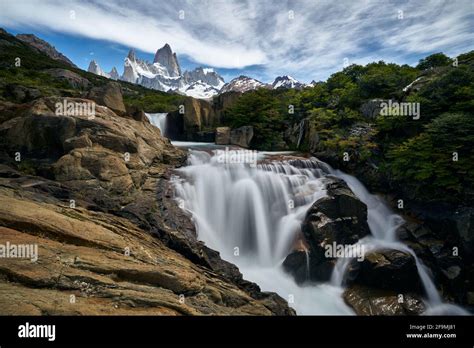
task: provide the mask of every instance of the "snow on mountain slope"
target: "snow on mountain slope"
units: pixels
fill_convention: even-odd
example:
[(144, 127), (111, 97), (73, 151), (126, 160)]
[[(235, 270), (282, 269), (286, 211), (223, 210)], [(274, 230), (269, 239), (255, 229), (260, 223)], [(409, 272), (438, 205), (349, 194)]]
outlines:
[(305, 87), (305, 85), (292, 77), (287, 75), (283, 75), (285, 76), (278, 76), (273, 83), (272, 86), (274, 89), (285, 88), (291, 88), (300, 89)]
[(113, 67), (110, 73), (106, 73), (106, 72), (102, 70), (98, 63), (94, 60), (92, 60), (89, 65), (88, 70), (88, 72), (94, 73), (94, 74), (108, 78), (116, 80), (120, 77), (115, 67)]
[(272, 87), (259, 81), (255, 79), (242, 75), (235, 78), (230, 81), (230, 82), (225, 84), (219, 92), (220, 93), (230, 92), (232, 91), (237, 92), (241, 92), (241, 93), (260, 88), (270, 88)]
[[(225, 83), (222, 77), (212, 69), (199, 67), (191, 71), (182, 72), (176, 54), (167, 43), (162, 48), (158, 49), (154, 57), (153, 63), (138, 58), (134, 50), (130, 50), (127, 56), (124, 60), (124, 71), (120, 79), (125, 81), (142, 85), (149, 88), (167, 92), (175, 92), (185, 94), (197, 98), (207, 99), (219, 93), (219, 91)], [(95, 61), (92, 61), (88, 70), (99, 75), (108, 77), (113, 75), (113, 71), (109, 74), (103, 72)]]

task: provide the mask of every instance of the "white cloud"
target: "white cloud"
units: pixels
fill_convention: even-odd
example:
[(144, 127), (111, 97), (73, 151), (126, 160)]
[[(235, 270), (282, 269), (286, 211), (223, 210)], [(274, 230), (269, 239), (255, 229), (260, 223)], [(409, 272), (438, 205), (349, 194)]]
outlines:
[[(295, 0), (280, 1), (262, 0), (257, 1), (247, 0), (132, 1), (118, 0), (113, 3), (95, 0), (87, 2), (76, 0), (45, 0), (40, 3), (32, 0), (1, 0), (0, 25), (15, 28), (31, 27), (75, 34), (97, 39), (107, 40), (147, 52), (153, 53), (167, 41), (177, 53), (187, 55), (200, 64), (223, 68), (241, 68), (252, 65), (263, 65), (262, 74), (270, 80), (279, 74), (289, 74), (303, 80), (326, 78), (328, 73), (341, 69), (345, 56), (351, 61), (364, 62), (373, 57), (403, 63), (417, 55), (440, 51), (453, 55), (472, 49), (473, 36), (474, 6), (472, 0), (433, 0), (429, 1), (413, 0), (367, 0), (363, 1)], [(399, 10), (403, 10), (403, 19), (398, 19)], [(69, 11), (75, 11), (75, 19), (71, 19)], [(289, 11), (293, 11), (294, 19), (290, 18)]]

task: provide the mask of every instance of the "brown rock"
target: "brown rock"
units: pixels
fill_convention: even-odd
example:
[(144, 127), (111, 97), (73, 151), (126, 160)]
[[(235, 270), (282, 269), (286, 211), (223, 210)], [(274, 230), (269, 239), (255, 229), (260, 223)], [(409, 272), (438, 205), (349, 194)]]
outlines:
[(107, 107), (116, 112), (120, 114), (123, 114), (127, 111), (123, 102), (122, 92), (120, 84), (116, 82), (108, 82), (105, 86), (92, 88), (87, 97), (93, 100), (99, 104)]
[(230, 128), (228, 127), (217, 127), (216, 129), (216, 133), (215, 140), (216, 144), (221, 145), (226, 145), (230, 144)]

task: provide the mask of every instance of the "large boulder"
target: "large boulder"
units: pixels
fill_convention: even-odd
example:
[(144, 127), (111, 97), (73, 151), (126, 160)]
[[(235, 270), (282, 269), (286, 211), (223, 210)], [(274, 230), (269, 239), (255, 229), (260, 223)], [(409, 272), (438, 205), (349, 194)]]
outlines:
[(44, 72), (55, 78), (65, 82), (69, 84), (72, 88), (79, 89), (87, 89), (90, 85), (90, 81), (84, 78), (78, 74), (66, 69), (55, 68), (49, 69)]
[(226, 145), (230, 144), (230, 132), (231, 132), (229, 127), (217, 127), (216, 129), (215, 140), (216, 144), (221, 145)]
[(105, 106), (117, 113), (121, 115), (126, 113), (126, 109), (123, 101), (122, 90), (120, 84), (116, 82), (108, 82), (105, 86), (97, 87), (92, 88), (88, 93), (87, 98), (93, 100), (100, 105)]
[(254, 131), (252, 126), (243, 126), (243, 127), (232, 129), (230, 133), (230, 144), (239, 146), (245, 148), (249, 148), (254, 134)]
[(419, 315), (423, 313), (426, 308), (420, 296), (416, 294), (409, 293), (405, 294), (400, 294), (390, 290), (384, 290), (357, 285), (354, 285), (345, 290), (343, 297), (345, 301), (355, 312), (358, 315), (370, 316), (377, 315), (391, 316), (396, 315)]
[(96, 106), (94, 118), (83, 115), (66, 116), (56, 113), (56, 103), (78, 104), (91, 103), (90, 100), (74, 98), (44, 98), (34, 102), (18, 116), (0, 124), (0, 133), (5, 144), (11, 153), (20, 152), (25, 160), (52, 164), (49, 173), (53, 173), (58, 181), (71, 183), (77, 188), (89, 193), (99, 201), (103, 201), (104, 192), (97, 190), (99, 186), (106, 191), (115, 192), (122, 190), (134, 192), (144, 184), (150, 166), (154, 163), (182, 163), (185, 159), (185, 154), (171, 145), (168, 139), (162, 137), (158, 129), (147, 122), (137, 121), (129, 117), (121, 117), (107, 107)]
[(294, 276), (296, 281), (302, 282), (302, 274), (307, 274), (307, 281), (325, 281), (330, 278), (336, 262), (337, 257), (328, 257), (326, 253), (326, 246), (334, 244), (348, 246), (354, 244), (361, 238), (369, 234), (370, 230), (367, 223), (367, 206), (358, 199), (343, 180), (332, 176), (328, 176), (325, 183), (327, 196), (316, 201), (308, 211), (302, 225), (302, 234), (308, 249), (303, 255), (301, 251), (294, 251), (288, 256), (283, 265), (285, 270)]
[(423, 289), (418, 272), (418, 269), (414, 257), (410, 254), (403, 251), (391, 249), (382, 249), (366, 253), (363, 261), (352, 261), (347, 272), (346, 282), (349, 284), (358, 284), (381, 289), (392, 290), (398, 292), (409, 292), (422, 293)]
[(110, 214), (89, 210), (79, 205), (73, 208), (69, 204), (41, 191), (56, 183), (31, 177), (29, 186), (22, 184), (26, 177), (12, 179), (0, 178), (0, 243), (33, 244), (38, 245), (38, 259), (34, 262), (25, 258), (9, 258), (2, 260), (0, 271), (0, 315), (7, 315), (154, 315), (290, 315), (294, 313), (279, 296), (258, 291), (260, 298), (253, 297), (247, 292), (221, 275), (194, 263), (127, 219)]
[(192, 134), (205, 130), (207, 128), (212, 128), (215, 124), (214, 113), (212, 107), (210, 103), (206, 101), (193, 98), (186, 98), (184, 104), (184, 130), (188, 139), (191, 139)]
[(16, 84), (8, 84), (5, 88), (5, 96), (17, 103), (21, 103), (28, 102), (32, 100), (37, 99), (41, 96), (41, 92), (37, 89)]

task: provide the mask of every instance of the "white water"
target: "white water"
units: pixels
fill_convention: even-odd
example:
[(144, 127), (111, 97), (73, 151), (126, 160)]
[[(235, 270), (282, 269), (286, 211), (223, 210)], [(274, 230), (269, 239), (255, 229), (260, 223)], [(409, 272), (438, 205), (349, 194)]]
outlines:
[(297, 285), (292, 278), (283, 271), (281, 264), (292, 248), (307, 210), (313, 202), (325, 195), (323, 177), (329, 173), (345, 180), (356, 196), (368, 206), (368, 222), (372, 235), (359, 241), (369, 250), (385, 247), (406, 251), (415, 257), (420, 277), (427, 294), (428, 314), (465, 314), (461, 308), (443, 303), (425, 268), (411, 249), (396, 240), (395, 232), (404, 220), (388, 208), (380, 198), (369, 193), (356, 178), (333, 169), (326, 164), (315, 159), (300, 161), (297, 167), (288, 162), (272, 162), (261, 164), (254, 168), (244, 164), (218, 164), (216, 158), (206, 152), (190, 150), (188, 166), (180, 169), (180, 177), (174, 180), (177, 198), (183, 200), (184, 208), (191, 213), (195, 222), (199, 239), (221, 253), (222, 258), (237, 265), (245, 278), (256, 283), (265, 291), (274, 291), (287, 300), (298, 314), (354, 314), (342, 299), (343, 276), (350, 259), (340, 259), (335, 268), (330, 282), (322, 284)]
[(160, 129), (162, 136), (166, 136), (165, 132), (166, 132), (167, 113), (145, 113), (145, 114), (148, 118), (151, 124), (155, 126)]

